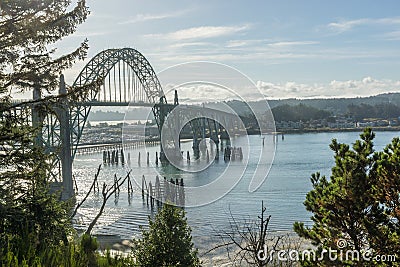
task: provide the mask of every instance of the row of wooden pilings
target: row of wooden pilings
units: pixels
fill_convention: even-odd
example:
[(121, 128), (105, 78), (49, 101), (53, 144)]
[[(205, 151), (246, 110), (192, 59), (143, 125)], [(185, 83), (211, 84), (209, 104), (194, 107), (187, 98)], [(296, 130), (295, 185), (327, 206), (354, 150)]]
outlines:
[[(130, 165), (131, 163), (131, 159), (129, 151), (127, 154), (127, 163), (126, 161), (125, 163), (125, 158), (123, 149), (119, 150), (118, 149), (116, 150), (104, 150), (103, 153), (103, 162), (104, 164), (113, 165), (117, 165), (120, 163), (119, 162), (123, 165), (126, 163)], [(155, 164), (158, 165), (159, 161), (158, 152), (155, 152)], [(148, 165), (150, 165), (150, 156), (149, 152), (147, 152), (146, 163)], [(138, 164), (140, 167), (141, 163), (141, 153), (139, 150), (138, 155)]]
[[(118, 165), (120, 162), (123, 166), (126, 163), (130, 166), (131, 160), (130, 154), (128, 151), (127, 163), (125, 161), (125, 157), (123, 149), (119, 150), (103, 150), (103, 163), (110, 165)], [(243, 160), (243, 153), (241, 147), (226, 147), (224, 150), (224, 160), (227, 161)], [(147, 151), (146, 158), (146, 164), (150, 166), (150, 155)], [(155, 152), (155, 163), (158, 167), (159, 159), (158, 152)], [(138, 155), (138, 165), (141, 166), (141, 153), (139, 150)], [(191, 152), (187, 151), (186, 159), (189, 163), (191, 160), (190, 153)], [(210, 159), (209, 150), (206, 150), (206, 157), (207, 163)], [(219, 155), (216, 154), (214, 159), (218, 160)]]
[(153, 208), (156, 201), (157, 207), (162, 203), (170, 203), (179, 206), (185, 206), (185, 195), (184, 184), (183, 179), (172, 179), (172, 178), (168, 181), (165, 176), (163, 179), (162, 185), (160, 181), (159, 176), (156, 176), (155, 184), (153, 185), (151, 181), (147, 182), (145, 177), (143, 174), (142, 179), (142, 196), (143, 202), (146, 198), (146, 203)]
[(227, 161), (243, 160), (243, 155), (242, 148), (240, 147), (226, 147), (224, 150), (224, 160)]
[[(156, 203), (158, 208), (163, 203), (167, 203), (172, 204), (183, 207), (185, 206), (185, 195), (184, 184), (183, 179), (171, 179), (169, 180), (165, 177), (163, 178), (162, 185), (159, 176), (156, 176), (155, 184), (153, 185), (151, 181), (147, 182), (144, 174), (142, 177), (142, 188), (141, 192), (143, 201), (153, 209)], [(117, 205), (120, 193), (120, 187), (123, 185), (118, 183), (119, 181), (116, 174), (114, 176), (114, 181), (113, 185), (114, 189), (115, 200), (114, 201)], [(131, 199), (134, 193), (134, 189), (130, 174), (129, 173), (126, 181), (128, 189), (128, 203), (131, 204)], [(100, 189), (97, 178), (94, 183), (93, 191), (96, 195), (100, 193)]]
[[(125, 158), (123, 149), (120, 150), (116, 149), (116, 150), (109, 151), (111, 150), (105, 151), (104, 149), (103, 154), (103, 162), (104, 164), (113, 165), (118, 165), (119, 163), (120, 162), (123, 166), (125, 163)], [(127, 163), (130, 164), (130, 153), (128, 153)]]

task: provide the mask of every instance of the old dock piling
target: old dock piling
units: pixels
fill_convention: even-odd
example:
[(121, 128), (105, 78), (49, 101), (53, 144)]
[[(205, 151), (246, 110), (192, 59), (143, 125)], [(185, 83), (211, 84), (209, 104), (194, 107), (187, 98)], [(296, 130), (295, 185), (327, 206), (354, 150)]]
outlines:
[(155, 163), (157, 167), (159, 163), (158, 155), (158, 153), (156, 150), (155, 155)]

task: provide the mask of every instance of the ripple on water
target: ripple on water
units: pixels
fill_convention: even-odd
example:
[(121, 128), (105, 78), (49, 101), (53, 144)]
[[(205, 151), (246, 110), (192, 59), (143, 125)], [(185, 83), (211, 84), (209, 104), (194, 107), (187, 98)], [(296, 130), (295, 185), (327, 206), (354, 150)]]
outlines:
[[(311, 189), (310, 178), (311, 174), (317, 171), (329, 176), (330, 170), (334, 163), (333, 155), (328, 146), (332, 138), (337, 138), (339, 142), (352, 143), (357, 139), (359, 133), (320, 133), (318, 134), (300, 134), (286, 135), (284, 141), (278, 140), (274, 164), (267, 179), (257, 192), (251, 193), (247, 191), (249, 181), (258, 162), (257, 158), (249, 157), (249, 167), (246, 171), (243, 178), (231, 192), (216, 202), (201, 207), (191, 208), (186, 208), (188, 222), (192, 228), (194, 237), (211, 236), (229, 229), (229, 220), (231, 211), (236, 220), (256, 219), (260, 212), (262, 200), (267, 208), (267, 214), (272, 215), (269, 227), (271, 231), (291, 231), (294, 222), (301, 221), (311, 226), (310, 213), (306, 211), (303, 205), (306, 193)], [(140, 227), (147, 227), (148, 216), (154, 216), (154, 212), (149, 209), (142, 199), (140, 190), (134, 183), (135, 189), (132, 199), (128, 200), (126, 184), (121, 189), (119, 198), (111, 197), (107, 205), (104, 213), (94, 231), (99, 234), (114, 234), (119, 235), (123, 238), (129, 238), (140, 233)], [(139, 180), (143, 174), (149, 177), (155, 168), (163, 176), (178, 178), (184, 178), (185, 184), (190, 185), (203, 184), (214, 173), (220, 173), (226, 165), (222, 160), (210, 166), (206, 171), (199, 173), (182, 173), (173, 168), (147, 167), (144, 160), (145, 151), (142, 149), (126, 150), (125, 154), (130, 153), (131, 159), (132, 175)], [(102, 161), (102, 153), (95, 154), (77, 155), (74, 164), (74, 172), (79, 190), (78, 201), (83, 198), (90, 186), (98, 166)], [(101, 197), (92, 194), (80, 210), (75, 224), (78, 229), (84, 230), (96, 214), (101, 202)], [(99, 184), (105, 182), (111, 185), (115, 173), (120, 177), (126, 175), (127, 168), (113, 167), (104, 167), (99, 176)], [(396, 136), (396, 132), (378, 132), (377, 136), (378, 150)], [(259, 136), (250, 136), (250, 147), (260, 149), (261, 140)], [(190, 150), (191, 143), (182, 143), (183, 151)], [(140, 150), (142, 157), (142, 164), (138, 167), (137, 158)], [(158, 147), (151, 147), (150, 155), (154, 154)], [(241, 164), (236, 161), (233, 165)]]

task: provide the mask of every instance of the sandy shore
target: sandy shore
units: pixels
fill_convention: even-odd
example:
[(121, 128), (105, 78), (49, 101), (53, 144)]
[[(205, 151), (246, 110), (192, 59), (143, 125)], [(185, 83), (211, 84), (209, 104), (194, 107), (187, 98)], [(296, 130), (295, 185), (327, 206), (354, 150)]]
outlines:
[[(210, 267), (217, 266), (224, 267), (231, 266), (235, 266), (229, 258), (226, 247), (221, 247), (217, 249), (212, 249), (224, 243), (223, 242), (220, 237), (214, 236), (206, 236), (198, 237), (192, 237), (196, 248), (199, 250), (199, 256), (202, 262), (202, 266)], [(132, 240), (121, 239), (117, 236), (99, 235), (97, 239), (100, 245), (100, 250), (104, 250), (109, 249), (112, 254), (127, 255), (130, 253), (132, 246)], [(282, 236), (283, 238), (279, 249), (287, 249), (289, 246), (292, 249), (303, 250), (311, 247), (310, 243), (297, 237), (294, 233), (286, 232), (279, 233), (274, 233), (271, 237), (275, 237)], [(270, 241), (270, 247), (274, 241)], [(295, 264), (286, 266), (297, 266)], [(232, 256), (235, 253), (231, 253)], [(241, 266), (246, 266), (242, 264)]]

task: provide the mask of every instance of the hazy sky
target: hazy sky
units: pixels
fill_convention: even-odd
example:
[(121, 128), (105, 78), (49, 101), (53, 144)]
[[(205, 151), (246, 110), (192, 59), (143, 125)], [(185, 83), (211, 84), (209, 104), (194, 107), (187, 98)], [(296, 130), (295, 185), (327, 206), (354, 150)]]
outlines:
[[(330, 1), (198, 1), (139, 1), (125, 0), (101, 1), (88, 0), (91, 14), (85, 23), (78, 27), (78, 31), (58, 44), (60, 53), (72, 50), (87, 36), (90, 45), (89, 58), (106, 48), (132, 47), (137, 49), (149, 60), (156, 72), (175, 64), (196, 60), (208, 60), (227, 64), (236, 68), (254, 80), (268, 98), (344, 96), (360, 96), (400, 90), (400, 1), (344, 1), (340, 0)], [(80, 63), (66, 73), (67, 81), (72, 82), (85, 63)]]

